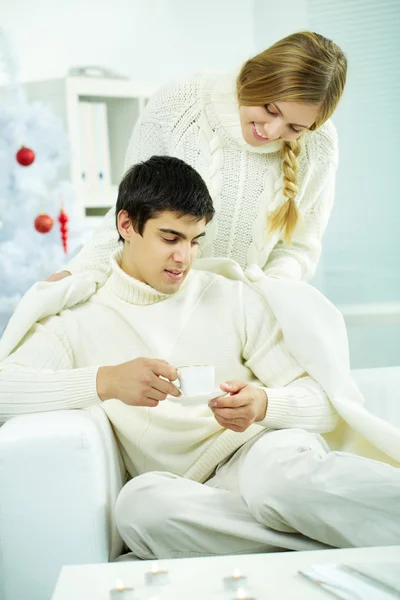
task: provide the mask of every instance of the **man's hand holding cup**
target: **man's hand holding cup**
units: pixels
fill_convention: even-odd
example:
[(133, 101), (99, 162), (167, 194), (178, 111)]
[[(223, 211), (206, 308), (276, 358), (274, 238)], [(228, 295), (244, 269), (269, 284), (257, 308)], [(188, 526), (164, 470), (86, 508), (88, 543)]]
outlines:
[(170, 382), (177, 380), (177, 370), (167, 362), (163, 360), (144, 358), (139, 358), (114, 366), (100, 367), (97, 374), (97, 392), (100, 400), (117, 399), (131, 406), (140, 406), (155, 407), (169, 395), (178, 397), (182, 394), (177, 387)]

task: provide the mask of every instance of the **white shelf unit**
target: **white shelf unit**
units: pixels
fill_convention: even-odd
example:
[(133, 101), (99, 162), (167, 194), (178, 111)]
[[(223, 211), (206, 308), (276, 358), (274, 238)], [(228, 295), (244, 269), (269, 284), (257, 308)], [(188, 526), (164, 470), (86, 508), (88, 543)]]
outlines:
[[(28, 82), (24, 84), (30, 101), (39, 101), (51, 106), (54, 111), (63, 121), (71, 146), (71, 160), (69, 165), (59, 176), (70, 180), (76, 192), (78, 204), (83, 216), (89, 221), (91, 214), (103, 214), (115, 203), (117, 188), (123, 174), (124, 157), (134, 125), (144, 106), (157, 87), (128, 80), (87, 77), (69, 76), (64, 78), (33, 82)], [(99, 194), (90, 193), (82, 180), (81, 145), (79, 102), (105, 102), (107, 110), (108, 131), (110, 158), (111, 184), (105, 193)]]

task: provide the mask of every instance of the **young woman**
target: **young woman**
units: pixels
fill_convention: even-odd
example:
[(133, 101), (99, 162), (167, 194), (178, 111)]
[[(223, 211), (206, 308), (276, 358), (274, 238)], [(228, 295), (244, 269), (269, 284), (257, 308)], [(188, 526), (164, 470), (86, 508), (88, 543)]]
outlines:
[[(322, 235), (327, 224), (333, 203), (335, 174), (338, 158), (336, 133), (333, 125), (329, 120), (341, 97), (346, 81), (347, 60), (340, 48), (331, 41), (318, 34), (306, 31), (289, 35), (245, 63), (237, 74), (196, 74), (164, 86), (149, 102), (135, 126), (126, 157), (126, 168), (153, 155), (172, 155), (185, 160), (203, 176), (213, 199), (216, 217), (209, 227), (201, 255), (230, 257), (244, 267), (256, 263), (271, 277), (309, 280), (314, 274), (320, 255)], [(115, 221), (115, 209), (111, 208), (94, 238), (67, 266), (67, 270), (52, 276), (49, 280), (55, 280), (76, 272), (93, 269), (109, 270), (109, 254), (117, 247), (118, 237)]]

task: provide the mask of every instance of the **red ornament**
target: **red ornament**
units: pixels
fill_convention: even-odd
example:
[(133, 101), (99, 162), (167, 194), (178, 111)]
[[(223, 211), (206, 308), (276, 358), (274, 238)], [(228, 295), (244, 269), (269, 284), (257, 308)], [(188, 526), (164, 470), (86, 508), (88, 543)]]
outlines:
[(46, 214), (42, 213), (35, 219), (34, 224), (35, 228), (38, 232), (43, 234), (47, 233), (52, 229), (54, 222), (51, 216), (50, 216)]
[(68, 225), (69, 218), (67, 214), (63, 208), (62, 207), (59, 215), (58, 220), (60, 224), (60, 228), (62, 243), (64, 249), (64, 253), (67, 254), (68, 248), (67, 244), (68, 238)]
[(35, 158), (35, 153), (29, 148), (22, 146), (20, 150), (16, 153), (16, 159), (19, 164), (23, 166), (28, 166), (32, 164), (34, 162)]

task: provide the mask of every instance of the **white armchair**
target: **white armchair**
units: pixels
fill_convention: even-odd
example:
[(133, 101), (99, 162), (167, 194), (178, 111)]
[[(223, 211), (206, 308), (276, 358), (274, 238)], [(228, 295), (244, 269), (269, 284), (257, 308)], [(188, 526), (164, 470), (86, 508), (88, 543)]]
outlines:
[[(89, 411), (64, 411), (29, 415), (12, 419), (0, 428), (0, 600), (50, 600), (53, 589), (62, 566), (69, 564), (82, 564), (112, 561), (121, 553), (123, 545), (114, 524), (113, 510), (117, 496), (124, 483), (125, 473), (115, 438), (107, 418), (98, 406)], [(374, 413), (400, 426), (400, 367), (353, 371), (354, 376), (366, 398), (369, 409)]]
[(115, 526), (113, 507), (125, 480), (125, 472), (112, 428), (104, 412), (97, 406), (90, 411), (76, 410), (32, 414), (11, 419), (0, 428), (0, 600), (49, 600), (62, 565), (107, 562), (114, 559), (121, 553), (123, 544)]

